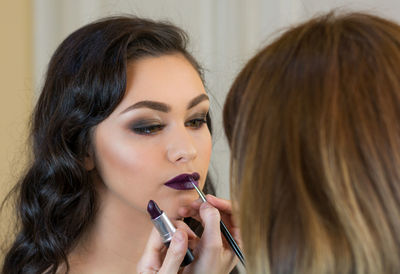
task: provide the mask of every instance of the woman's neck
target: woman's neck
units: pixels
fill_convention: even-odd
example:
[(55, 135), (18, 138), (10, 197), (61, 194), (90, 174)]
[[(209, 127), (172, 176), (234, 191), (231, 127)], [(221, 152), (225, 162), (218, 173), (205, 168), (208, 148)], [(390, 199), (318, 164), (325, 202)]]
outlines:
[(71, 254), (70, 259), (71, 273), (136, 273), (136, 266), (141, 256), (152, 228), (152, 224), (149, 217), (146, 213), (132, 207), (127, 203), (108, 191), (100, 193), (101, 204), (94, 223), (92, 227)]

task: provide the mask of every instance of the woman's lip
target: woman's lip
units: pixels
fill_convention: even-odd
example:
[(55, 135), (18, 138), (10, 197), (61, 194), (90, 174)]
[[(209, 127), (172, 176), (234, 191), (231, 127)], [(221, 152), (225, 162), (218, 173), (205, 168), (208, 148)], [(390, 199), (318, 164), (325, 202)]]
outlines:
[(200, 177), (200, 175), (196, 172), (195, 172), (191, 174), (181, 174), (173, 178), (165, 183), (165, 185), (174, 189), (181, 190), (189, 190), (194, 189), (194, 188), (191, 182), (191, 178), (192, 179), (198, 187), (198, 181)]

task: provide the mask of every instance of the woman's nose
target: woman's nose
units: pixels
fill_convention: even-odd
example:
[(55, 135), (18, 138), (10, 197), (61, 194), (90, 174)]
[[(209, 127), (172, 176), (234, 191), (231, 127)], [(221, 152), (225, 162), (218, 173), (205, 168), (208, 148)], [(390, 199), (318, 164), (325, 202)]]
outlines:
[(171, 138), (167, 148), (167, 159), (173, 163), (184, 163), (189, 162), (193, 160), (197, 157), (197, 151), (194, 142), (193, 137), (185, 130), (180, 132), (179, 130), (180, 134), (175, 133), (174, 136), (170, 136)]

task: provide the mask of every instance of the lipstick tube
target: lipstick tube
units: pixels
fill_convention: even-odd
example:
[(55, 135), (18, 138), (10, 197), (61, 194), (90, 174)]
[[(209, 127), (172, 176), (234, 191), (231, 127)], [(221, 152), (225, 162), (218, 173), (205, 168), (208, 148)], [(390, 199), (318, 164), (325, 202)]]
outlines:
[[(154, 201), (150, 200), (147, 208), (150, 215), (153, 223), (162, 238), (164, 245), (169, 247), (172, 237), (176, 230), (175, 226), (172, 223), (165, 213), (159, 209), (157, 205)], [(180, 266), (182, 267), (188, 265), (195, 259), (190, 249), (188, 248), (185, 256)]]

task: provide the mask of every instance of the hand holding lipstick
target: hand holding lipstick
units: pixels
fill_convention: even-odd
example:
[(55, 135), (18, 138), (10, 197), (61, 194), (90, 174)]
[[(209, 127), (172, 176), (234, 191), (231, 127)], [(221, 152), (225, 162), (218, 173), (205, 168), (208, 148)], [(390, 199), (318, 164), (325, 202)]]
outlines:
[(167, 248), (161, 239), (158, 231), (154, 227), (151, 233), (143, 255), (137, 266), (137, 273), (178, 273), (182, 261), (183, 261), (187, 251), (189, 241), (197, 239), (197, 237), (193, 231), (182, 221), (174, 222), (176, 229), (168, 248)]
[[(182, 269), (182, 273), (229, 273), (237, 262), (236, 258), (229, 246), (224, 245), (220, 230), (220, 222), (221, 216), (218, 210), (209, 203), (203, 203), (198, 208), (198, 213), (196, 217), (202, 222), (204, 229), (202, 237), (194, 241), (193, 254), (196, 256), (194, 262)], [(149, 239), (144, 253), (140, 261), (137, 269), (139, 273), (144, 273), (158, 271), (158, 273), (177, 273), (180, 269), (180, 265), (186, 253), (188, 245), (188, 240), (194, 240), (192, 231), (182, 222), (174, 222), (177, 229), (168, 248), (166, 251), (158, 233), (154, 228)], [(198, 207), (194, 204), (194, 208)]]

